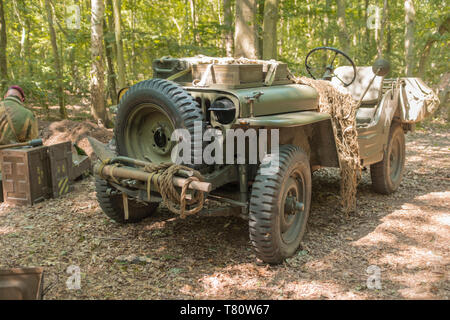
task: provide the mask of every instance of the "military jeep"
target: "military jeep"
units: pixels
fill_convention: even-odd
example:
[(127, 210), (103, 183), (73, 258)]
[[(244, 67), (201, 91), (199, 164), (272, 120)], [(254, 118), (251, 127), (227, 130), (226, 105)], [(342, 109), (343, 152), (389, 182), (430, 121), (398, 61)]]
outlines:
[[(213, 59), (206, 63), (191, 58), (179, 59), (166, 57), (153, 62), (154, 78), (140, 82), (121, 92), (117, 111), (113, 145), (108, 147), (95, 141), (91, 142), (101, 161), (95, 166), (97, 198), (102, 209), (110, 218), (120, 223), (136, 222), (154, 213), (162, 199), (159, 191), (164, 186), (156, 182), (144, 168), (149, 164), (171, 163), (179, 137), (173, 138), (176, 129), (183, 129), (193, 138), (188, 151), (184, 151), (182, 163), (193, 170), (180, 170), (172, 180), (175, 187), (187, 189), (185, 196), (193, 198), (193, 193), (203, 193), (206, 201), (199, 215), (236, 215), (248, 220), (251, 242), (259, 259), (269, 263), (279, 263), (296, 252), (304, 235), (311, 204), (311, 173), (321, 167), (340, 167), (330, 114), (318, 112), (318, 92), (310, 86), (293, 83), (286, 64), (272, 61), (262, 61), (242, 64), (218, 63)], [(393, 79), (384, 78), (390, 69), (386, 61), (378, 62), (371, 67), (357, 67), (348, 55), (336, 48), (321, 47), (311, 50), (305, 61), (306, 69), (313, 78), (325, 79), (349, 93), (359, 102), (356, 116), (361, 162), (362, 167), (369, 167), (374, 190), (386, 195), (397, 190), (402, 179), (405, 161), (405, 133), (413, 129), (414, 123), (421, 119), (407, 102), (407, 93), (402, 92), (406, 82), (413, 82), (425, 92), (430, 89), (418, 79), (407, 78)], [(206, 164), (201, 157), (206, 146), (201, 137), (209, 129), (214, 129), (225, 137), (230, 129), (241, 129), (244, 134), (255, 128), (256, 140), (251, 140), (249, 133), (245, 138), (245, 150), (240, 150), (235, 146), (231, 147), (233, 163), (223, 162)], [(267, 129), (268, 142), (263, 161), (259, 158), (256, 163), (249, 160), (255, 151), (261, 153), (261, 129)], [(278, 149), (275, 156), (266, 150), (275, 143), (273, 130), (278, 129)], [(329, 55), (331, 59), (320, 58), (319, 68), (313, 67), (311, 61), (317, 53)], [(277, 161), (277, 171), (269, 174), (263, 170), (270, 166), (274, 157)], [(194, 171), (201, 174), (201, 179), (187, 181)], [(337, 56), (346, 62), (337, 64)], [(222, 144), (230, 144), (228, 139)]]

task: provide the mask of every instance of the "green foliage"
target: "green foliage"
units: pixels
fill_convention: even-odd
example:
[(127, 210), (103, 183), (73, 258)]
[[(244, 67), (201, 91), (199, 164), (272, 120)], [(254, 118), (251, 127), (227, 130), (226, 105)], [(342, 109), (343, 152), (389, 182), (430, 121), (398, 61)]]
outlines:
[[(154, 58), (170, 55), (176, 57), (200, 54), (218, 56), (225, 56), (223, 0), (195, 0), (197, 28), (193, 29), (189, 0), (122, 0), (122, 34), (127, 72), (127, 80), (129, 84), (152, 77), (151, 65)], [(42, 105), (56, 102), (56, 89), (51, 46), (43, 1), (23, 0), (4, 1), (8, 35), (7, 57), (11, 83), (17, 83), (25, 87), (30, 98)], [(287, 62), (294, 73), (306, 75), (304, 60), (306, 53), (314, 47), (326, 45), (341, 48), (338, 33), (336, 1), (332, 0), (281, 0), (279, 7), (278, 36), (279, 43), (278, 59)], [(89, 92), (91, 58), (90, 51), (90, 1), (52, 0), (55, 16), (55, 26), (63, 70), (64, 86), (68, 95), (86, 96)], [(436, 30), (449, 13), (446, 1), (436, 0), (414, 1), (416, 8), (415, 51), (416, 70), (424, 47), (431, 37), (437, 38), (432, 46), (426, 65), (425, 80), (433, 84), (438, 83), (443, 73), (448, 71), (449, 49), (449, 32), (436, 36)], [(345, 20), (349, 37), (349, 54), (358, 65), (371, 65), (377, 54), (374, 30), (367, 29), (366, 0), (346, 1), (346, 13)], [(389, 1), (388, 23), (384, 27), (384, 56), (390, 60), (392, 66), (391, 77), (402, 76), (405, 68), (404, 49), (404, 9), (402, 1)], [(80, 6), (81, 19), (79, 29), (71, 29), (65, 21), (71, 16), (68, 7), (75, 4)], [(108, 30), (104, 37), (114, 44), (114, 30)], [(368, 0), (368, 4), (383, 7), (383, 0)], [(258, 10), (258, 24), (262, 26), (262, 10)], [(199, 42), (194, 41), (194, 34), (198, 34)], [(110, 8), (106, 4), (106, 13), (110, 15)], [(262, 6), (264, 1), (260, 0), (258, 5)]]

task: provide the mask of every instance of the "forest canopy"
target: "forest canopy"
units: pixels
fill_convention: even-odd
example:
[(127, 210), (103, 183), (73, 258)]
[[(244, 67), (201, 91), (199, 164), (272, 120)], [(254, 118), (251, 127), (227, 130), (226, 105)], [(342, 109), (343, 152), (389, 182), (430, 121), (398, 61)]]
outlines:
[[(107, 106), (115, 103), (115, 92), (122, 87), (152, 77), (152, 61), (163, 56), (183, 57), (201, 54), (213, 56), (252, 55), (256, 58), (274, 58), (287, 62), (293, 74), (306, 75), (304, 60), (308, 51), (319, 46), (331, 46), (346, 51), (357, 65), (371, 65), (378, 55), (391, 61), (392, 70), (389, 76), (420, 76), (431, 85), (438, 84), (448, 69), (449, 54), (448, 45), (449, 12), (447, 2), (438, 0), (416, 1), (359, 0), (355, 1), (335, 0), (253, 0), (243, 1), (221, 0), (57, 0), (0, 0), (0, 73), (2, 87), (14, 83), (24, 86), (31, 100), (43, 106), (60, 104), (62, 118), (67, 116), (64, 106), (68, 97), (89, 97), (96, 73), (104, 73), (104, 77), (96, 79), (104, 88), (103, 95)], [(253, 52), (240, 51), (240, 43), (251, 44)], [(101, 61), (101, 70), (94, 66), (96, 60)], [(93, 40), (101, 30), (100, 40)], [(92, 52), (100, 45), (97, 55)]]

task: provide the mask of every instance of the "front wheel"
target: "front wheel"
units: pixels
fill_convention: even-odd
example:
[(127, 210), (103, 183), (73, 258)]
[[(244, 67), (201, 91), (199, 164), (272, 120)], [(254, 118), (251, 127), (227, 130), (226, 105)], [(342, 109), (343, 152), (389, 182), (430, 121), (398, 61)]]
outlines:
[(401, 125), (394, 123), (390, 130), (387, 147), (384, 153), (383, 160), (370, 166), (370, 169), (372, 184), (374, 191), (383, 194), (389, 194), (395, 192), (398, 188), (401, 182), (403, 174), (405, 161), (405, 137)]
[(250, 239), (258, 257), (265, 262), (274, 264), (280, 263), (286, 258), (293, 255), (298, 248), (304, 234), (310, 209), (311, 195), (311, 171), (307, 154), (300, 148), (290, 145), (280, 146), (278, 171), (272, 175), (264, 175), (264, 170), (271, 164), (266, 164), (261, 166), (253, 184), (250, 203), (249, 218)]
[(112, 193), (113, 189), (108, 182), (100, 178), (96, 178), (96, 194), (99, 205), (105, 214), (114, 221), (122, 224), (129, 223), (138, 222), (149, 216), (155, 212), (158, 206), (158, 203), (140, 203), (132, 199), (128, 199), (129, 218), (126, 221), (122, 195), (118, 193)]

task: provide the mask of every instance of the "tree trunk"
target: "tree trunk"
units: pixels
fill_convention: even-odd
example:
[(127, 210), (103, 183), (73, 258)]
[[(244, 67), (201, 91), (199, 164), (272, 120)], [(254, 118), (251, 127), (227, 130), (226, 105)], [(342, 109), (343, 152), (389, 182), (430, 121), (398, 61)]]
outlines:
[(332, 9), (331, 4), (331, 0), (326, 0), (325, 5), (325, 14), (323, 18), (324, 20), (325, 34), (323, 38), (323, 45), (326, 46), (330, 46), (331, 40), (330, 24), (330, 20)]
[(235, 57), (244, 57), (252, 59), (258, 59), (258, 45), (256, 19), (257, 0), (247, 0), (245, 1), (236, 1), (236, 10), (235, 33)]
[(257, 35), (256, 33), (257, 38), (258, 58), (258, 59), (262, 59), (263, 41), (263, 31), (262, 29), (264, 17), (264, 10), (265, 0), (257, 0), (256, 7), (257, 5), (256, 19), (256, 23), (255, 23), (257, 30)]
[(387, 11), (388, 1), (386, 0), (384, 0), (383, 3), (382, 19), (379, 31), (379, 34), (377, 44), (377, 58), (382, 58), (383, 56), (384, 36), (384, 26), (386, 25), (387, 21)]
[(265, 0), (264, 9), (263, 32), (263, 52), (262, 57), (264, 60), (275, 59), (277, 58), (277, 32), (278, 10), (278, 0)]
[[(13, 0), (12, 3), (17, 20), (19, 23), (22, 29), (21, 35), (21, 39), (19, 43), (18, 50), (18, 55), (22, 60), (24, 57), (24, 53), (26, 44), (27, 36), (27, 29), (26, 29), (24, 20), (23, 20), (18, 8), (19, 7), (16, 0)], [(22, 77), (24, 78), (26, 69), (25, 65), (21, 65), (20, 68), (20, 72), (19, 72)]]
[(200, 38), (197, 28), (197, 20), (196, 7), (195, 0), (189, 0), (191, 16), (192, 26), (194, 43), (195, 45), (199, 45), (201, 41)]
[(390, 60), (390, 56), (392, 51), (392, 40), (391, 27), (390, 10), (389, 5), (389, 1), (386, 1), (386, 26), (385, 26), (387, 30), (386, 41), (386, 55), (388, 60)]
[[(282, 56), (284, 52), (284, 46), (285, 40), (283, 36), (284, 33), (283, 32), (285, 26), (285, 22), (284, 17), (285, 13), (283, 10), (283, 8), (280, 8), (279, 22), (280, 38), (279, 36), (278, 47), (278, 55), (276, 56)], [(297, 51), (296, 54), (297, 56)]]
[(91, 0), (91, 58), (92, 62), (91, 67), (91, 79), (90, 83), (91, 103), (91, 108), (92, 114), (97, 121), (101, 121), (104, 125), (108, 125), (108, 118), (105, 106), (104, 95), (104, 83), (103, 48), (102, 44), (103, 38), (103, 29), (104, 7), (103, 0)]
[(61, 64), (58, 48), (55, 29), (54, 29), (52, 9), (49, 0), (45, 0), (45, 4), (49, 29), (50, 37), (54, 59), (54, 67), (56, 72), (57, 90), (57, 94), (59, 102), (60, 114), (63, 119), (67, 119), (68, 115), (67, 116), (67, 111), (65, 105), (64, 97), (63, 80)]
[(6, 83), (8, 78), (7, 65), (7, 57), (6, 53), (7, 43), (6, 22), (4, 16), (4, 9), (3, 0), (0, 0), (0, 89), (4, 89), (2, 88)]
[(118, 78), (118, 83), (120, 89), (126, 87), (126, 70), (124, 57), (122, 37), (121, 34), (121, 0), (113, 0), (114, 23), (115, 27), (116, 48), (117, 56)]
[(364, 47), (366, 55), (365, 60), (365, 61), (369, 61), (371, 58), (371, 46), (370, 29), (368, 25), (368, 18), (369, 18), (368, 14), (369, 0), (364, 0), (364, 10), (365, 16), (364, 14), (365, 34), (365, 38)]
[[(113, 5), (112, 0), (107, 0), (105, 5), (106, 7), (106, 11), (108, 12), (107, 17), (108, 28), (109, 32), (113, 34), (113, 39), (111, 40), (113, 57), (113, 61), (117, 61), (117, 47), (115, 41), (115, 29), (114, 20)], [(116, 75), (116, 80), (117, 78), (117, 73)]]
[[(85, 79), (85, 74), (87, 74), (83, 72), (83, 69), (86, 70), (83, 63), (83, 67), (78, 64), (72, 64), (71, 68), (72, 70), (72, 74), (74, 75), (75, 89), (76, 94), (81, 96), (85, 95), (86, 88), (85, 83), (83, 80)], [(78, 49), (77, 51), (75, 46), (71, 51), (71, 56), (73, 56), (75, 60), (78, 55), (79, 57), (79, 51)]]
[[(24, 56), (26, 57), (30, 57), (30, 51), (31, 47), (30, 42), (30, 30), (31, 28), (30, 23), (31, 25), (29, 18), (26, 18), (26, 28), (28, 31), (26, 37), (25, 45), (24, 50)], [(34, 72), (33, 64), (31, 60), (32, 59), (25, 59), (27, 60), (28, 70), (28, 76), (33, 76)]]
[(231, 4), (231, 0), (223, 0), (224, 16), (224, 22), (226, 30), (225, 33), (225, 42), (226, 56), (228, 57), (232, 57), (233, 55), (233, 40), (232, 25), (233, 17), (232, 19)]
[(337, 8), (337, 23), (339, 28), (338, 35), (340, 44), (343, 51), (348, 54), (349, 52), (349, 46), (350, 40), (349, 38), (345, 20), (345, 11), (346, 9), (345, 0), (336, 0)]
[[(105, 49), (107, 65), (107, 71), (108, 79), (107, 81), (109, 94), (111, 98), (112, 104), (116, 105), (118, 103), (117, 98), (117, 90), (115, 80), (116, 76), (114, 71), (112, 47), (114, 46), (114, 43), (110, 41), (108, 37), (104, 37)], [(103, 21), (103, 27), (104, 33), (105, 35), (108, 31), (106, 20)]]
[(413, 77), (414, 61), (414, 40), (415, 18), (415, 11), (414, 7), (413, 0), (405, 0), (404, 6), (405, 10), (405, 26), (406, 24), (405, 33), (405, 73), (407, 77)]
[(447, 17), (446, 19), (442, 21), (440, 25), (438, 26), (438, 30), (431, 35), (428, 39), (425, 45), (423, 51), (422, 49), (420, 59), (419, 61), (418, 74), (417, 76), (423, 78), (425, 74), (425, 69), (426, 63), (430, 54), (431, 49), (434, 43), (437, 42), (440, 36), (449, 31), (450, 19), (450, 17)]

